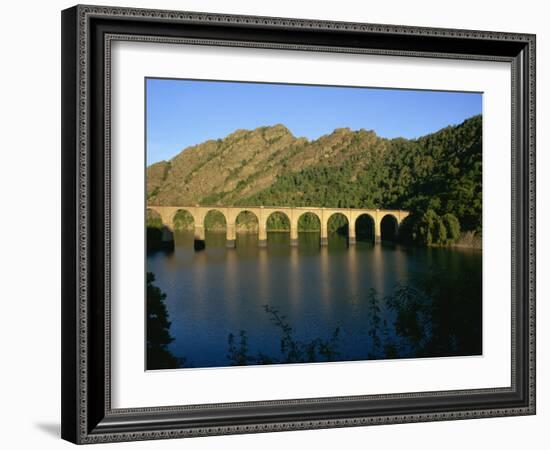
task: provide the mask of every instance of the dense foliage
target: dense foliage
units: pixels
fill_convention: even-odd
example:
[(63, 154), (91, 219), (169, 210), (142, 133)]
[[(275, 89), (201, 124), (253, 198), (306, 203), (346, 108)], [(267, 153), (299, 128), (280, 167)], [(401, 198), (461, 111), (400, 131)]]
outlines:
[(285, 172), (268, 188), (237, 203), (244, 205), (312, 205), (330, 207), (373, 208), (387, 209), (392, 208), (409, 210), (413, 213), (400, 234), (404, 240), (423, 245), (452, 243), (459, 237), (461, 231), (474, 231), (481, 234), (482, 190), (482, 116), (476, 116), (455, 127), (448, 127), (428, 136), (416, 140), (392, 139), (383, 153), (365, 147), (363, 158), (352, 158), (337, 166), (326, 164), (315, 165), (297, 172)]
[(147, 272), (147, 369), (162, 369), (182, 367), (184, 361), (176, 357), (169, 351), (168, 346), (173, 340), (169, 331), (171, 324), (168, 319), (168, 313), (164, 302), (166, 295), (158, 287), (153, 284), (155, 278), (153, 273)]

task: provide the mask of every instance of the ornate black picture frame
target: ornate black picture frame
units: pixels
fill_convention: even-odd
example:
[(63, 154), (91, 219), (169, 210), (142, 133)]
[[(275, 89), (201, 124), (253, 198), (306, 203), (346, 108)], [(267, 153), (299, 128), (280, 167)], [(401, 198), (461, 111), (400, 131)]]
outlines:
[[(352, 426), (535, 414), (535, 35), (524, 34), (321, 21), (90, 6), (76, 6), (62, 12), (62, 437), (76, 444)], [(110, 238), (110, 44), (115, 40), (138, 40), (163, 43), (191, 42), (195, 44), (328, 52), (336, 52), (510, 62), (512, 67), (512, 212), (512, 299), (511, 386), (484, 389), (267, 401), (127, 409), (113, 409), (111, 405)]]

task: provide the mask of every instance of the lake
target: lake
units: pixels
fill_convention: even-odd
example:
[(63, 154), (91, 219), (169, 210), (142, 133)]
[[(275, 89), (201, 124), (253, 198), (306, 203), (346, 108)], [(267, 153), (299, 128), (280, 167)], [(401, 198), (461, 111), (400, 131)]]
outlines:
[(238, 233), (235, 249), (225, 249), (225, 232), (206, 232), (206, 250), (194, 252), (192, 232), (175, 233), (175, 250), (168, 252), (160, 251), (147, 254), (147, 270), (155, 274), (155, 283), (167, 296), (165, 300), (171, 323), (170, 332), (174, 340), (168, 347), (174, 355), (183, 359), (182, 367), (214, 367), (249, 364), (339, 361), (374, 359), (478, 355), (482, 353), (482, 291), (481, 286), (482, 254), (480, 250), (445, 248), (408, 248), (393, 244), (360, 242), (348, 247), (346, 236), (331, 233), (327, 246), (319, 247), (319, 232), (299, 233), (298, 246), (291, 247), (289, 233), (269, 232), (267, 247), (259, 248), (256, 234)]

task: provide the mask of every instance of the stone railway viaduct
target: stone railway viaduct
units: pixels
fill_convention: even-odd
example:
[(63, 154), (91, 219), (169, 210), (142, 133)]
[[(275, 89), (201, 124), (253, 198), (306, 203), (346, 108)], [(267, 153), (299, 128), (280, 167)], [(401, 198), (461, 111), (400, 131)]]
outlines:
[(356, 234), (355, 225), (358, 218), (364, 215), (370, 216), (374, 225), (374, 239), (376, 243), (381, 241), (381, 226), (383, 219), (392, 220), (396, 233), (401, 222), (409, 215), (409, 211), (397, 210), (306, 207), (227, 207), (205, 206), (160, 206), (148, 205), (147, 209), (156, 212), (160, 217), (165, 228), (169, 231), (173, 232), (174, 217), (179, 210), (187, 211), (193, 218), (194, 222), (195, 248), (200, 249), (205, 247), (205, 230), (204, 221), (207, 214), (211, 211), (218, 211), (224, 215), (226, 222), (226, 239), (227, 247), (235, 248), (236, 234), (236, 222), (238, 215), (244, 212), (254, 213), (258, 221), (258, 241), (260, 246), (265, 246), (267, 242), (267, 220), (273, 213), (282, 213), (287, 217), (290, 223), (290, 231), (291, 245), (297, 245), (298, 239), (298, 221), (303, 214), (310, 213), (317, 217), (321, 226), (321, 245), (328, 245), (328, 221), (334, 214), (341, 214), (347, 219), (349, 244), (353, 245), (356, 241)]

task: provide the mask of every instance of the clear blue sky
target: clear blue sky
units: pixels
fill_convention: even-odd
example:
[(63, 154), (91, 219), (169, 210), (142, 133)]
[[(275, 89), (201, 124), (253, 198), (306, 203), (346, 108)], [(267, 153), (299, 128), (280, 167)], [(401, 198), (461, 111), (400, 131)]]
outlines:
[(416, 138), (450, 125), (460, 123), (465, 119), (482, 112), (482, 95), (478, 93), (445, 92), (370, 88), (313, 86), (188, 80), (147, 79), (147, 110), (147, 164), (170, 159), (186, 147), (212, 139), (222, 138), (238, 129), (253, 129), (261, 126), (283, 124), (297, 137), (304, 137), (313, 140), (340, 127), (373, 130), (380, 136), (391, 138), (397, 137)]

